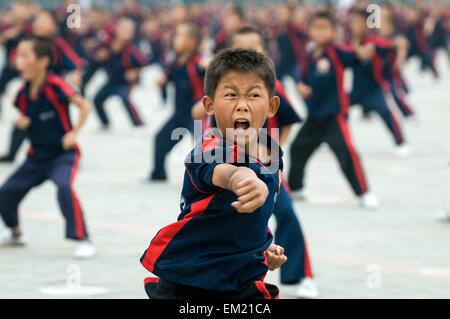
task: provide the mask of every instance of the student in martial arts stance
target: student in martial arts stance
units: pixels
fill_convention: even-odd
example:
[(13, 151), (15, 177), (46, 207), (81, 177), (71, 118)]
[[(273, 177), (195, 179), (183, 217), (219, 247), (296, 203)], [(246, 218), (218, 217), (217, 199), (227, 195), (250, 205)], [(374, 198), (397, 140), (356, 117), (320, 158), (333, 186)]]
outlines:
[(341, 169), (363, 207), (374, 208), (378, 206), (378, 200), (369, 190), (359, 156), (352, 140), (346, 118), (349, 106), (348, 96), (344, 90), (344, 66), (354, 66), (358, 61), (358, 57), (364, 59), (369, 58), (373, 53), (373, 46), (362, 46), (356, 52), (349, 48), (333, 43), (336, 31), (334, 18), (328, 12), (317, 12), (310, 22), (309, 33), (314, 45), (312, 51), (308, 52), (308, 66), (299, 85), (299, 92), (304, 99), (308, 109), (308, 117), (291, 146), (291, 166), (289, 171), (288, 180), (294, 198), (304, 199), (307, 194), (304, 185), (305, 166), (313, 153), (323, 142), (328, 144), (337, 157)]
[[(77, 136), (85, 121), (89, 112), (89, 107), (85, 100), (61, 78), (55, 75), (49, 70), (53, 59), (53, 49), (50, 40), (33, 36), (22, 40), (18, 46), (16, 62), (18, 72), (26, 82), (19, 91), (15, 100), (15, 105), (20, 112), (16, 124), (20, 129), (25, 131), (31, 143), (27, 159), (6, 181), (0, 188), (0, 214), (5, 224), (11, 231), (10, 235), (2, 239), (2, 245), (20, 245), (25, 243), (23, 238), (18, 216), (18, 206), (30, 190), (47, 180), (53, 181), (57, 187), (57, 198), (66, 224), (65, 229), (67, 238), (80, 241), (75, 252), (75, 257), (88, 258), (95, 255), (95, 247), (89, 240), (84, 216), (79, 199), (74, 189), (74, 183), (80, 159), (80, 149), (76, 141)], [(76, 125), (72, 126), (69, 115), (68, 103), (76, 105), (81, 111)]]
[(254, 51), (236, 49), (221, 51), (209, 64), (205, 77), (205, 90), (207, 95), (203, 99), (203, 104), (209, 115), (214, 115), (218, 128), (209, 130), (198, 140), (196, 145), (185, 159), (185, 175), (181, 195), (179, 219), (160, 230), (153, 239), (141, 258), (142, 265), (156, 276), (144, 279), (146, 293), (152, 299), (196, 299), (201, 298), (224, 299), (277, 299), (279, 292), (277, 287), (263, 281), (267, 271), (280, 267), (286, 259), (282, 248), (272, 244), (272, 235), (267, 224), (272, 213), (281, 182), (282, 152), (278, 144), (261, 129), (266, 119), (274, 116), (279, 106), (279, 98), (274, 95), (276, 82), (274, 65), (270, 59)]

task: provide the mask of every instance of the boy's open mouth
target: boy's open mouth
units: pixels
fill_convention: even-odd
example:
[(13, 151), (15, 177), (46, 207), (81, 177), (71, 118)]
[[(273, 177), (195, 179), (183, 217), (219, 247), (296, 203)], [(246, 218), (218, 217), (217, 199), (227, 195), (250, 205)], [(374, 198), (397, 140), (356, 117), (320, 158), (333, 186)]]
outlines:
[(234, 123), (234, 128), (236, 132), (244, 132), (249, 128), (250, 124), (248, 120), (246, 119), (236, 119)]

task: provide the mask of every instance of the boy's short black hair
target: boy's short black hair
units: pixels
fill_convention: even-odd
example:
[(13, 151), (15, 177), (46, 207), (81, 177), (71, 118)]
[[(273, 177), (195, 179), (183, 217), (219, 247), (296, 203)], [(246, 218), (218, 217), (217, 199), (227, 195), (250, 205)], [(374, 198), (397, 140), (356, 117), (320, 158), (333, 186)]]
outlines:
[(309, 25), (317, 19), (325, 19), (329, 21), (334, 28), (336, 25), (336, 21), (334, 16), (330, 11), (326, 10), (323, 10), (316, 12), (310, 19)]
[(269, 92), (269, 96), (273, 97), (275, 93), (276, 77), (275, 69), (273, 61), (269, 58), (261, 54), (254, 51), (241, 49), (227, 49), (218, 53), (210, 63), (206, 71), (204, 84), (206, 94), (213, 99), (215, 91), (220, 80), (227, 72), (232, 71), (257, 74), (264, 82)]
[(39, 12), (42, 13), (44, 13), (50, 16), (51, 19), (55, 26), (58, 27), (59, 23), (60, 23), (56, 14), (55, 11), (48, 9), (43, 9)]
[(53, 45), (51, 39), (43, 37), (32, 35), (24, 38), (22, 41), (28, 41), (32, 42), (32, 47), (33, 51), (37, 58), (46, 57), (48, 57), (49, 61), (48, 69), (51, 67), (54, 61), (54, 56)]
[(257, 29), (250, 26), (246, 26), (241, 28), (231, 35), (228, 40), (228, 46), (230, 46), (233, 44), (233, 40), (235, 36), (239, 35), (250, 34), (256, 34), (260, 37), (262, 46), (263, 46), (265, 50), (267, 47), (267, 41), (264, 35), (259, 31)]
[(370, 16), (372, 14), (364, 9), (352, 9), (351, 11), (351, 15), (354, 15), (359, 16), (365, 19), (366, 21)]
[(238, 16), (240, 20), (244, 20), (245, 18), (244, 10), (243, 9), (240, 5), (234, 4), (233, 5), (231, 9), (231, 14), (234, 14)]
[(197, 42), (199, 45), (202, 39), (202, 30), (199, 24), (198, 24), (194, 22), (186, 22), (181, 25), (185, 25), (187, 26), (189, 31), (188, 32), (189, 36)]

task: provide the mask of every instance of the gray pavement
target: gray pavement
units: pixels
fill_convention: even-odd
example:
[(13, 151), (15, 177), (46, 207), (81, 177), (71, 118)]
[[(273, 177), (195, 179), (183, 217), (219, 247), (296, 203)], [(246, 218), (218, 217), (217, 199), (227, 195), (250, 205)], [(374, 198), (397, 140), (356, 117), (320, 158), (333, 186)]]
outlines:
[[(326, 147), (321, 148), (313, 157), (308, 167), (307, 185), (311, 193), (311, 201), (294, 203), (306, 237), (316, 279), (321, 298), (450, 298), (450, 223), (439, 220), (435, 214), (444, 208), (443, 200), (450, 202), (450, 79), (448, 61), (440, 54), (438, 62), (443, 78), (437, 82), (427, 74), (419, 74), (417, 61), (410, 61), (405, 69), (412, 91), (410, 99), (418, 112), (418, 122), (403, 121), (406, 135), (412, 150), (410, 158), (400, 159), (393, 157), (393, 142), (380, 120), (362, 121), (358, 107), (351, 110), (350, 123), (355, 143), (360, 152), (371, 188), (381, 201), (378, 211), (362, 210), (338, 168), (336, 160)], [(30, 192), (20, 207), (20, 217), (28, 244), (25, 248), (0, 248), (0, 298), (145, 298), (142, 281), (149, 273), (139, 264), (139, 258), (157, 231), (177, 218), (183, 169), (182, 159), (192, 144), (186, 139), (178, 145), (168, 159), (169, 183), (146, 183), (151, 166), (154, 134), (172, 112), (171, 107), (159, 108), (158, 92), (152, 82), (158, 72), (158, 68), (150, 67), (144, 71), (142, 84), (134, 90), (133, 97), (148, 125), (145, 130), (133, 130), (125, 112), (117, 98), (108, 100), (108, 110), (113, 120), (113, 130), (109, 133), (100, 132), (96, 115), (92, 113), (80, 137), (83, 156), (76, 183), (76, 188), (86, 215), (89, 231), (98, 251), (97, 258), (81, 261), (73, 258), (74, 243), (63, 239), (63, 221), (57, 205), (54, 185), (48, 182)], [(0, 122), (0, 153), (7, 148), (12, 122), (16, 114), (10, 104), (20, 80), (10, 85), (3, 99), (4, 114)], [(6, 179), (27, 155), (25, 146), (15, 164), (0, 164), (0, 183)], [(88, 88), (87, 94), (90, 98), (106, 78), (100, 72)], [(280, 285), (282, 298), (292, 298), (296, 287)], [(269, 282), (279, 283), (279, 272), (275, 271), (266, 277)], [(295, 106), (304, 115), (303, 104), (298, 101)], [(4, 226), (0, 224), (0, 232), (6, 232)], [(277, 227), (271, 219), (271, 228)]]

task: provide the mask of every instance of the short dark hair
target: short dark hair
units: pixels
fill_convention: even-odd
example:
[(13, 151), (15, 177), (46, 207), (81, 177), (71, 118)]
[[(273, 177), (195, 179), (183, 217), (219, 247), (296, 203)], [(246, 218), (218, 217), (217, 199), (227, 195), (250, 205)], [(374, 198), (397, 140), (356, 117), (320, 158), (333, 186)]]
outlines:
[(251, 34), (256, 34), (260, 37), (262, 46), (266, 49), (267, 47), (267, 41), (265, 37), (261, 32), (254, 28), (250, 26), (246, 26), (241, 28), (231, 35), (228, 40), (228, 46), (231, 46), (233, 42), (234, 37), (238, 35)]
[(240, 20), (244, 20), (245, 18), (245, 14), (243, 9), (240, 5), (234, 4), (233, 5), (231, 9), (231, 14), (234, 14), (238, 16)]
[(356, 9), (352, 9), (351, 11), (351, 15), (354, 15), (359, 16), (367, 20), (370, 16), (370, 13), (367, 11), (363, 9), (359, 9), (360, 8)]
[(33, 51), (37, 58), (46, 57), (48, 57), (49, 61), (48, 70), (53, 64), (54, 60), (54, 56), (53, 45), (51, 39), (43, 37), (32, 35), (24, 38), (22, 41), (28, 41), (32, 42), (32, 47)]
[(182, 24), (185, 25), (188, 27), (189, 31), (189, 36), (193, 39), (199, 44), (201, 42), (202, 38), (202, 30), (199, 24), (198, 24), (194, 22), (186, 22)]
[(44, 13), (50, 16), (51, 19), (55, 26), (58, 27), (59, 25), (59, 21), (56, 12), (52, 10), (48, 9), (43, 9), (38, 13)]
[(275, 69), (273, 61), (269, 58), (261, 54), (254, 51), (241, 49), (226, 49), (217, 54), (210, 63), (206, 71), (204, 84), (206, 94), (213, 99), (215, 91), (220, 80), (227, 72), (232, 71), (257, 74), (264, 82), (269, 92), (269, 96), (273, 97), (275, 93), (276, 77)]
[(336, 25), (336, 21), (334, 15), (328, 11), (324, 10), (322, 10), (317, 12), (311, 17), (311, 18), (309, 23), (311, 24), (313, 22), (317, 19), (325, 19), (329, 21), (334, 28)]

